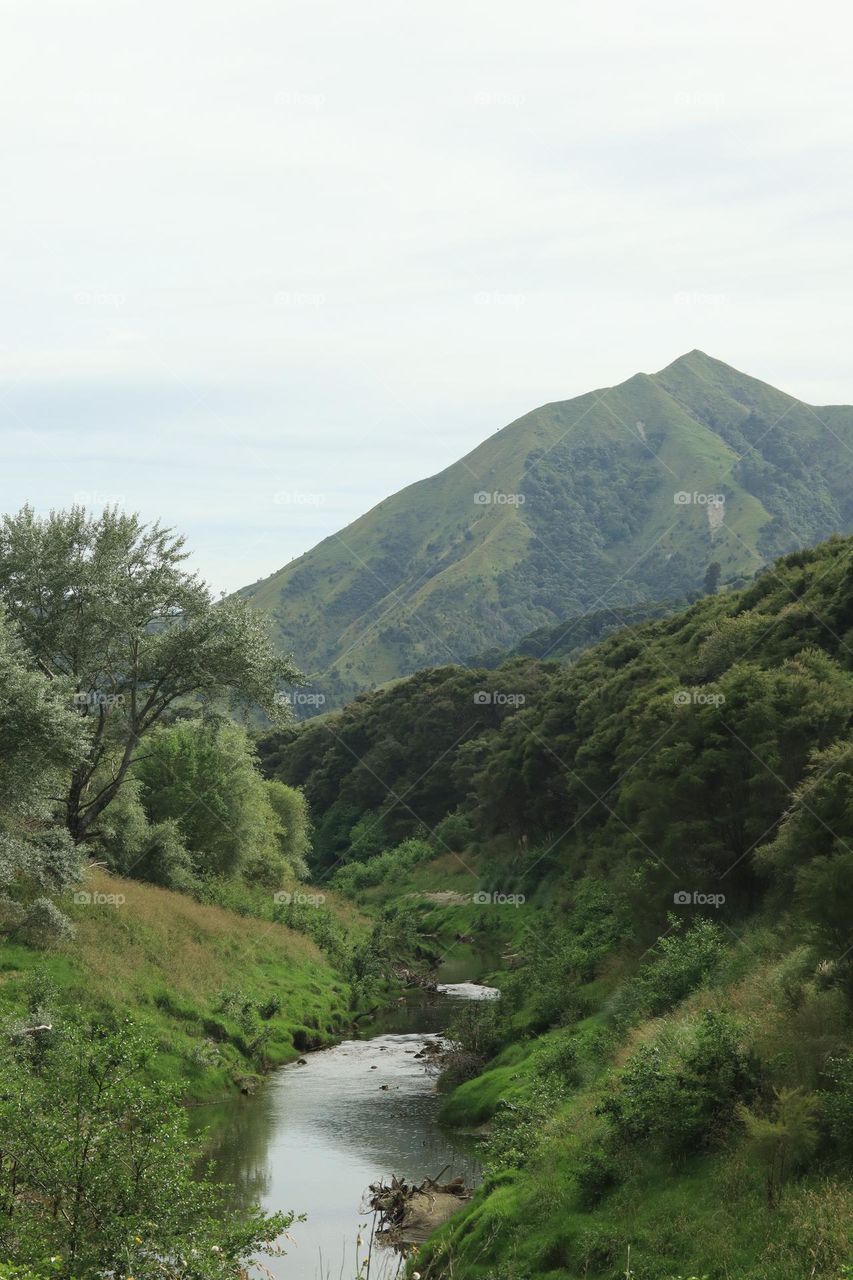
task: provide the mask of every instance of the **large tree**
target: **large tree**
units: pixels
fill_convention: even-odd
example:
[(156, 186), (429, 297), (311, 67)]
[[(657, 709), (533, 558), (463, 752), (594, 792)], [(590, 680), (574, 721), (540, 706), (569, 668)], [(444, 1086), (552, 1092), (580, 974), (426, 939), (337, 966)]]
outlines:
[(66, 923), (47, 895), (63, 888), (75, 878), (78, 858), (64, 830), (54, 824), (51, 795), (81, 759), (84, 747), (82, 726), (69, 707), (68, 689), (62, 680), (47, 682), (23, 647), (0, 606), (0, 936), (57, 928)]
[(207, 585), (185, 567), (184, 539), (158, 524), (144, 525), (139, 516), (108, 509), (96, 516), (79, 507), (40, 518), (28, 506), (15, 516), (5, 516), (0, 531), (0, 597), (46, 677), (67, 681), (87, 735), (85, 758), (73, 769), (63, 801), (67, 828), (77, 844), (97, 837), (97, 819), (120, 790), (145, 735), (180, 705), (226, 699), (262, 707), (272, 718), (281, 714), (280, 687), (299, 678), (292, 662), (276, 653), (263, 618), (239, 599), (215, 601)]

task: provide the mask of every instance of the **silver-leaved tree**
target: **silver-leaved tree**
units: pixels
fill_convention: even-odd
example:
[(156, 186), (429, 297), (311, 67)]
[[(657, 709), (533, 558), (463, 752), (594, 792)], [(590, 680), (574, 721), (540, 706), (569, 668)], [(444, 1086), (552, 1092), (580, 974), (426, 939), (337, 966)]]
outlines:
[(275, 651), (264, 619), (239, 599), (216, 600), (207, 585), (185, 567), (184, 539), (158, 524), (147, 525), (136, 515), (109, 508), (96, 516), (79, 507), (41, 517), (27, 506), (16, 515), (4, 517), (0, 533), (0, 600), (46, 682), (64, 690), (85, 735), (82, 756), (69, 770), (60, 802), (68, 832), (76, 846), (98, 837), (98, 819), (123, 786), (143, 738), (176, 709), (208, 702), (260, 707), (273, 719), (282, 716), (281, 686), (300, 679), (292, 662)]

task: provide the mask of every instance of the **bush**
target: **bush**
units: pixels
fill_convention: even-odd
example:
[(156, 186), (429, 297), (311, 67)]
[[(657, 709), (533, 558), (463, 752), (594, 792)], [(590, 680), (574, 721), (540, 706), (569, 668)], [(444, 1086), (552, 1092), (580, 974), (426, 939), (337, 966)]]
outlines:
[(154, 1051), (127, 1023), (115, 1029), (66, 1025), (45, 1056), (33, 1059), (29, 1042), (4, 1055), (0, 1080), (0, 1189), (4, 1210), (0, 1224), (0, 1250), (13, 1265), (7, 1267), (8, 1280), (28, 1280), (28, 1267), (44, 1270), (43, 1260), (51, 1255), (58, 1265), (47, 1269), (60, 1280), (114, 1274), (116, 1269), (139, 1280), (159, 1280), (167, 1271), (172, 1280), (225, 1280), (238, 1274), (256, 1251), (268, 1247), (292, 1220), (293, 1215), (231, 1212), (224, 1207), (222, 1191), (195, 1172), (195, 1151), (187, 1133), (187, 1115), (177, 1089), (144, 1077)]
[(674, 929), (670, 935), (659, 938), (651, 957), (637, 976), (623, 983), (610, 1005), (609, 1012), (615, 1022), (623, 1024), (649, 1017), (655, 1017), (673, 1008), (689, 994), (706, 983), (722, 963), (726, 950), (722, 929), (710, 920), (700, 919), (684, 934), (680, 934), (681, 922), (674, 919)]
[(853, 1162), (853, 1054), (831, 1058), (826, 1066), (826, 1075), (832, 1084), (832, 1088), (821, 1094), (823, 1117), (828, 1134), (836, 1154), (845, 1162)]
[(741, 1046), (741, 1029), (728, 1014), (705, 1011), (668, 1058), (658, 1043), (643, 1045), (629, 1060), (623, 1072), (616, 1078), (613, 1089), (596, 1110), (607, 1119), (614, 1140), (621, 1144), (657, 1144), (674, 1156), (694, 1152), (721, 1139), (737, 1121), (739, 1105), (755, 1096), (759, 1075), (755, 1061)]
[(602, 1147), (594, 1147), (583, 1151), (579, 1157), (574, 1170), (579, 1205), (585, 1210), (589, 1210), (597, 1206), (606, 1194), (620, 1182), (620, 1170), (613, 1156)]
[(463, 1004), (451, 1022), (445, 1034), (448, 1046), (442, 1058), (442, 1073), (440, 1079), (440, 1089), (447, 1091), (478, 1075), (500, 1047), (503, 1039), (502, 1014), (499, 1001), (469, 1001)]
[(402, 875), (420, 862), (434, 855), (432, 848), (423, 840), (412, 837), (395, 847), (370, 858), (364, 862), (351, 862), (340, 869), (335, 875), (332, 882), (335, 889), (342, 893), (351, 895)]
[(579, 1082), (580, 1074), (578, 1059), (578, 1046), (574, 1036), (555, 1033), (554, 1037), (544, 1042), (536, 1057), (536, 1065), (539, 1072), (547, 1076), (553, 1076), (566, 1085), (575, 1085)]

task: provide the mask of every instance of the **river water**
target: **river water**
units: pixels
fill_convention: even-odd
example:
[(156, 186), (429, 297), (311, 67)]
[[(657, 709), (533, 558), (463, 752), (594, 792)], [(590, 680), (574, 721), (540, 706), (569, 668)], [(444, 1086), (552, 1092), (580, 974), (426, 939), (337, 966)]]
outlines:
[[(306, 1056), (306, 1065), (292, 1064), (279, 1070), (253, 1096), (193, 1110), (194, 1128), (208, 1128), (207, 1153), (214, 1163), (214, 1177), (234, 1187), (235, 1204), (260, 1202), (266, 1210), (292, 1210), (308, 1219), (292, 1227), (285, 1257), (262, 1259), (276, 1280), (352, 1280), (356, 1273), (356, 1238), (366, 1222), (365, 1241), (369, 1237), (371, 1216), (361, 1208), (369, 1183), (398, 1174), (417, 1181), (443, 1172), (443, 1181), (460, 1174), (470, 1186), (479, 1180), (479, 1167), (468, 1142), (437, 1124), (440, 1101), (427, 1060), (417, 1057), (427, 1040), (439, 1037), (461, 1001), (496, 996), (494, 990), (468, 982), (445, 983), (440, 994), (409, 990), (402, 1002), (380, 1016), (356, 1038)], [(389, 1251), (374, 1252), (370, 1280), (386, 1280), (397, 1272), (398, 1257)], [(439, 980), (456, 975), (438, 973)]]

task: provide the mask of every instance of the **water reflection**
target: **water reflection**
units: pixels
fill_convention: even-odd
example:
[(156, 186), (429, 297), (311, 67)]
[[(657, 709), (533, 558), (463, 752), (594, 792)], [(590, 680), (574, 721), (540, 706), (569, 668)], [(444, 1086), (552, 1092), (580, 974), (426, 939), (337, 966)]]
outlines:
[[(294, 1064), (279, 1071), (255, 1095), (218, 1106), (199, 1108), (193, 1113), (194, 1126), (211, 1128), (207, 1150), (217, 1179), (233, 1185), (236, 1205), (259, 1201), (268, 1209), (291, 1209), (308, 1215), (307, 1222), (293, 1227), (294, 1242), (285, 1258), (266, 1261), (273, 1275), (291, 1280), (314, 1280), (328, 1271), (337, 1278), (345, 1257), (344, 1277), (351, 1276), (362, 1200), (369, 1183), (396, 1173), (418, 1181), (427, 1175), (462, 1176), (469, 1184), (477, 1182), (480, 1172), (469, 1141), (441, 1129), (436, 1120), (440, 1103), (427, 1059), (419, 1056), (425, 1043), (445, 1027), (459, 999), (483, 997), (485, 990), (465, 984), (445, 994), (414, 992), (364, 1030), (366, 1036), (308, 1056), (306, 1066)], [(374, 1258), (371, 1275), (378, 1280), (385, 1274)], [(387, 1275), (395, 1274), (397, 1258), (387, 1258)]]

